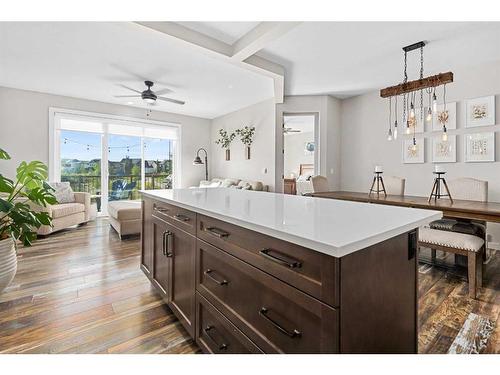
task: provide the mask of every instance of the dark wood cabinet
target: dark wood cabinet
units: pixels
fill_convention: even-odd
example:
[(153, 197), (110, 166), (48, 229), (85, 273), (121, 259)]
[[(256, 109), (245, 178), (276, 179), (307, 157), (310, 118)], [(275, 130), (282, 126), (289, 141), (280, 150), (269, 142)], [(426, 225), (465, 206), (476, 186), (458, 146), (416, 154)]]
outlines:
[(417, 353), (417, 317), (416, 230), (411, 231), (342, 257), (334, 257), (208, 216), (193, 212), (169, 203), (145, 197), (143, 203), (143, 222), (141, 267), (186, 329), (205, 353)]
[(151, 221), (152, 225), (153, 251), (153, 263), (152, 280), (155, 285), (161, 294), (165, 301), (170, 302), (170, 294), (169, 292), (171, 284), (171, 266), (170, 261), (171, 253), (168, 252), (168, 248), (172, 242), (172, 236), (168, 230), (168, 224), (155, 216), (153, 216)]
[(170, 274), (169, 305), (172, 310), (180, 320), (191, 335), (194, 336), (195, 306), (195, 261), (196, 239), (195, 237), (172, 225), (168, 224), (167, 229), (171, 234), (171, 238), (167, 250), (172, 255), (169, 257), (170, 263)]
[(153, 241), (152, 228), (153, 230), (152, 221), (152, 207), (153, 203), (150, 199), (146, 199), (142, 201), (142, 220), (141, 243), (141, 268), (147, 277), (151, 279), (152, 275), (153, 257)]

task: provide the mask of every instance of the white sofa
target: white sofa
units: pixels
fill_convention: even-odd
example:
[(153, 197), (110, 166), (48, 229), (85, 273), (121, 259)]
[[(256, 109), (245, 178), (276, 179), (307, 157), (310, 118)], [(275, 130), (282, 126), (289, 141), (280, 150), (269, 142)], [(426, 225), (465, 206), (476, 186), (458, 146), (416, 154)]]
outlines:
[(239, 189), (246, 190), (265, 191), (269, 191), (269, 186), (262, 183), (263, 182), (257, 181), (245, 180), (234, 178), (214, 178), (208, 181), (203, 179), (200, 183), (198, 187), (207, 188), (221, 187)]

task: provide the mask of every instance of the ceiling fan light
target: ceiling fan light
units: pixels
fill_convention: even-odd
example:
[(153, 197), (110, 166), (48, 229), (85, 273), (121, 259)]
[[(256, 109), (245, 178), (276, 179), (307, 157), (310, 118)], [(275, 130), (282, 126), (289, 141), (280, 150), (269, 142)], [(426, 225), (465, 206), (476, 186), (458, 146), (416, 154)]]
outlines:
[(147, 103), (149, 104), (153, 104), (157, 101), (153, 98), (146, 98), (142, 99)]

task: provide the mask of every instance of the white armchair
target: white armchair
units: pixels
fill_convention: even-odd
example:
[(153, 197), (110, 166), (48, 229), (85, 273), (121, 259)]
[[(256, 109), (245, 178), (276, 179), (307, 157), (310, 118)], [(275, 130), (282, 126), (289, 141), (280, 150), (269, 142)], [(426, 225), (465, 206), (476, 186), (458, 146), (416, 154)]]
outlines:
[(47, 211), (52, 219), (52, 226), (45, 225), (40, 227), (37, 232), (40, 235), (47, 235), (60, 230), (76, 225), (88, 222), (90, 220), (91, 200), (90, 193), (82, 192), (74, 192), (75, 201), (71, 203), (64, 203), (52, 205), (48, 205), (47, 207), (37, 206), (31, 204), (32, 208), (38, 211)]

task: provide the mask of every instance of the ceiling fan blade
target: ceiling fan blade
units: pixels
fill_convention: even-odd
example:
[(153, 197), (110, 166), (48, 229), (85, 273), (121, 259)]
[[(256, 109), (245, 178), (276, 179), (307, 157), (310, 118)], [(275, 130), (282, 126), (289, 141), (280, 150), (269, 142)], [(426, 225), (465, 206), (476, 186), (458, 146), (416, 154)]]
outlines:
[(141, 98), (141, 95), (114, 95), (115, 98)]
[(141, 91), (139, 91), (135, 89), (134, 89), (122, 84), (118, 84), (118, 86), (122, 87), (131, 91), (135, 92), (139, 94), (141, 94)]
[(157, 99), (164, 101), (173, 103), (181, 105), (184, 105), (185, 103), (186, 102), (182, 101), (165, 97), (162, 97), (158, 96)]
[(168, 88), (164, 88), (160, 90), (156, 90), (154, 91), (156, 95), (161, 95), (169, 93), (171, 93), (174, 91)]

